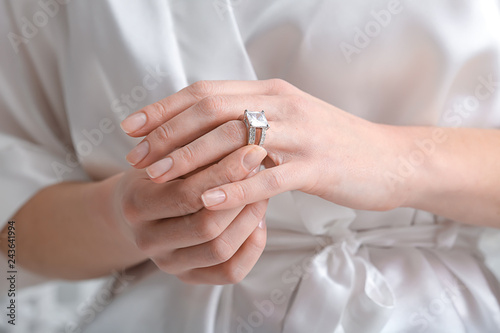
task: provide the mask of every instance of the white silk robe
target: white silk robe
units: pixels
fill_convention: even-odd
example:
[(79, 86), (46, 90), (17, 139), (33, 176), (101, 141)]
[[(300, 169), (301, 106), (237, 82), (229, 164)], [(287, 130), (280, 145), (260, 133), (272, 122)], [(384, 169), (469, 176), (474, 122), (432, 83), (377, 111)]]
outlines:
[[(101, 180), (129, 167), (123, 156), (138, 142), (119, 130), (119, 123), (127, 114), (169, 95), (198, 80), (230, 79), (253, 80), (278, 77), (325, 101), (370, 121), (398, 125), (500, 128), (500, 23), (499, 0), (348, 1), (332, 0), (252, 0), (62, 1), (34, 1), (14, 0), (0, 3), (0, 163), (0, 222), (4, 222), (40, 188), (65, 180)], [(483, 229), (409, 208), (383, 212), (355, 211), (300, 192), (288, 192), (271, 199), (267, 216), (268, 240), (266, 250), (250, 274), (240, 284), (223, 286), (187, 285), (148, 264), (130, 270), (131, 282), (116, 291), (113, 298), (95, 317), (83, 316), (65, 331), (106, 332), (322, 332), (495, 332), (500, 330), (499, 284), (487, 268), (476, 244)], [(403, 177), (440, 143), (436, 138), (415, 144), (415, 156), (402, 157), (391, 172), (394, 177)]]

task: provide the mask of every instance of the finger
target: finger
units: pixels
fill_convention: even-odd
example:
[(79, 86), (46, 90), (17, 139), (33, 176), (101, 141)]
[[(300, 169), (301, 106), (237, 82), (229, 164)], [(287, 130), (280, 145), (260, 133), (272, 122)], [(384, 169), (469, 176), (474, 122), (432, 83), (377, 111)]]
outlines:
[(202, 190), (199, 196), (201, 199), (201, 194), (212, 187), (206, 183), (206, 179), (216, 179), (216, 182), (223, 184), (239, 181), (247, 178), (251, 175), (255, 169), (259, 167), (264, 159), (267, 155), (267, 151), (262, 147), (253, 145), (249, 145), (240, 148), (233, 152), (216, 164), (190, 177), (185, 180), (185, 186), (188, 187), (193, 188), (197, 186)]
[(239, 207), (230, 210), (212, 211), (206, 209), (202, 209), (196, 213), (184, 216), (155, 221), (137, 231), (135, 243), (140, 250), (152, 256), (160, 252), (163, 253), (179, 248), (183, 248), (197, 245), (211, 241), (221, 235), (238, 215), (242, 211), (244, 207)]
[(210, 96), (202, 100), (176, 116), (159, 126), (146, 136), (126, 157), (128, 162), (136, 168), (143, 168), (148, 166), (162, 158), (176, 149), (185, 145), (195, 140), (210, 131), (231, 120), (236, 120), (242, 116), (245, 109), (250, 108), (258, 110), (263, 110), (267, 105), (267, 110), (270, 115), (277, 115), (278, 111), (275, 105), (277, 104), (281, 105), (287, 99), (277, 100), (273, 97), (258, 95), (254, 96), (246, 95), (238, 96)]
[(245, 178), (258, 166), (267, 154), (266, 150), (258, 146), (246, 146), (237, 150), (226, 157), (218, 163), (186, 179), (172, 181), (163, 185), (154, 184), (148, 179), (138, 194), (122, 205), (127, 209), (129, 220), (148, 221), (152, 221), (191, 214), (196, 212), (203, 208), (203, 204), (201, 200), (201, 194), (210, 188), (224, 184), (241, 180)]
[(182, 248), (175, 250), (168, 256), (158, 259), (157, 264), (165, 271), (171, 274), (178, 274), (196, 268), (213, 266), (228, 261), (237, 251), (258, 225), (264, 217), (267, 205), (267, 201), (262, 201), (246, 206), (240, 213), (219, 236), (210, 241), (198, 245)]
[(217, 210), (228, 209), (246, 205), (258, 201), (267, 199), (287, 191), (301, 189), (306, 182), (307, 174), (304, 170), (307, 166), (302, 167), (298, 167), (292, 163), (289, 163), (261, 171), (249, 179), (220, 186), (203, 193), (202, 198), (205, 207), (212, 210)]
[[(247, 129), (243, 122), (239, 121), (230, 121), (225, 123), (190, 143), (174, 151), (164, 158), (154, 163), (146, 169), (147, 173), (152, 180), (157, 183), (162, 183), (183, 176), (213, 163), (219, 160), (238, 148), (246, 144), (248, 134)], [(277, 164), (283, 164), (288, 157), (290, 152), (295, 152), (295, 147), (300, 146), (304, 142), (295, 136), (287, 135), (285, 127), (283, 123), (279, 123), (270, 122), (273, 129), (270, 134), (266, 134), (265, 146), (274, 151), (273, 158)]]
[(128, 116), (121, 124), (122, 129), (129, 135), (135, 137), (145, 136), (162, 124), (195, 104), (208, 96), (223, 95), (277, 95), (292, 90), (293, 86), (279, 79), (272, 79), (263, 81), (199, 81), (183, 89), (176, 93), (146, 107)]
[[(240, 121), (229, 121), (185, 146), (178, 149), (159, 161), (154, 163), (146, 169), (148, 176), (156, 183), (163, 183), (192, 173), (214, 163), (230, 153), (246, 144), (247, 136), (247, 127)], [(289, 136), (283, 133), (282, 124), (270, 122), (273, 129), (272, 133), (266, 135), (266, 147), (279, 153), (272, 154), (275, 164), (283, 164), (290, 156), (288, 153), (301, 144), (297, 138)]]
[(264, 220), (262, 220), (262, 226), (255, 229), (238, 250), (229, 260), (221, 264), (209, 267), (190, 270), (177, 276), (185, 283), (198, 284), (212, 284), (216, 285), (229, 284), (235, 284), (241, 282), (248, 274), (255, 265), (265, 249), (267, 232)]
[(185, 146), (174, 151), (168, 156), (153, 164), (146, 169), (147, 173), (152, 180), (157, 183), (162, 183), (181, 176), (206, 165), (213, 163), (241, 147), (245, 145), (246, 128), (242, 121), (230, 121), (220, 126), (216, 129), (208, 133)]

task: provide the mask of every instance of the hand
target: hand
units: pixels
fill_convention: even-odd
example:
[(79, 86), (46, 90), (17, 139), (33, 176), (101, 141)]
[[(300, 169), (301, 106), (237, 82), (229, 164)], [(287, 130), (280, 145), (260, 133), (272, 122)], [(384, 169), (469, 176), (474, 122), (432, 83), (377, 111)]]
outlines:
[(197, 168), (214, 162), (246, 144), (247, 131), (242, 121), (238, 120), (246, 109), (253, 111), (265, 110), (270, 126), (266, 136), (265, 146), (268, 152), (267, 169), (249, 179), (219, 186), (203, 194), (204, 205), (212, 210), (229, 209), (268, 198), (287, 190), (300, 190), (351, 208), (373, 210), (385, 210), (397, 207), (404, 202), (404, 193), (393, 189), (394, 184), (384, 177), (385, 171), (397, 161), (400, 137), (395, 127), (372, 123), (347, 113), (312, 96), (281, 80), (261, 81), (200, 81), (176, 93), (133, 114), (123, 121), (122, 127), (130, 136), (137, 137), (147, 135), (137, 148), (130, 152), (127, 158), (136, 168), (148, 167), (147, 171), (154, 182), (162, 183), (183, 175)]
[(112, 218), (119, 230), (162, 270), (190, 283), (219, 284), (236, 283), (243, 279), (254, 265), (264, 249), (266, 238), (264, 216), (268, 201), (263, 200), (244, 206), (217, 212), (204, 209), (200, 195), (211, 187), (243, 179), (254, 174), (267, 154), (263, 148), (247, 146), (236, 151), (221, 161), (185, 179), (177, 179), (160, 185), (151, 182), (144, 171), (131, 169), (123, 174), (114, 188)]

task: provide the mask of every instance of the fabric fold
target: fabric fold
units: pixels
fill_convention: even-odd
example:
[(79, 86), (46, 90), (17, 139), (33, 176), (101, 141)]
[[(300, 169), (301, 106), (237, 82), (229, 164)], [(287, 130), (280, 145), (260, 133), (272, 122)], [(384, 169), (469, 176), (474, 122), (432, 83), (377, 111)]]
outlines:
[(374, 265), (369, 257), (370, 247), (411, 247), (448, 249), (454, 246), (459, 234), (459, 224), (452, 222), (448, 222), (441, 224), (413, 226), (397, 228), (383, 228), (366, 231), (356, 232), (346, 229), (337, 231), (343, 236), (331, 235), (329, 243), (312, 258), (307, 272), (301, 279), (297, 287), (295, 296), (284, 319), (283, 332), (380, 332), (390, 318), (395, 305), (394, 293), (383, 274)]

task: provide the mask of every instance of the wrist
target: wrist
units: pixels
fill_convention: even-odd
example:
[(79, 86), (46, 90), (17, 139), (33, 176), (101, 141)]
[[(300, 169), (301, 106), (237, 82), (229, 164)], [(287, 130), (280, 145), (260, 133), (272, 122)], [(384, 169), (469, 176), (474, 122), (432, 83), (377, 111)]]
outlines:
[[(445, 129), (437, 127), (404, 127), (394, 127), (395, 138), (393, 140), (396, 152), (393, 163), (385, 175), (386, 179), (390, 179), (391, 186), (395, 197), (398, 198), (400, 207), (410, 207), (419, 209), (425, 206), (424, 200), (436, 200), (436, 194), (437, 182), (442, 184), (448, 176), (443, 167), (443, 145), (447, 138), (447, 134)], [(441, 187), (441, 192), (445, 189)]]
[(117, 263), (124, 262), (123, 268), (147, 259), (147, 258), (135, 245), (128, 236), (124, 227), (115, 203), (115, 195), (116, 189), (124, 173), (120, 173), (101, 181), (92, 184), (87, 193), (88, 203), (87, 210), (89, 217), (95, 219), (102, 227), (103, 233), (108, 235), (109, 242), (113, 249), (117, 258)]
[(93, 212), (95, 218), (96, 218), (104, 225), (105, 225), (114, 232), (122, 233), (122, 228), (120, 227), (119, 218), (115, 208), (115, 190), (124, 173), (120, 173), (95, 183), (89, 194), (89, 200), (91, 203), (90, 208)]

